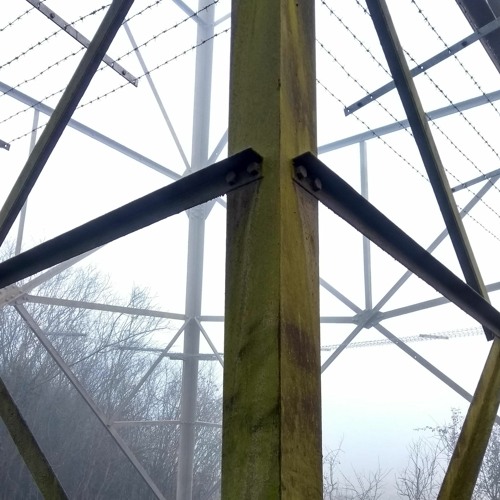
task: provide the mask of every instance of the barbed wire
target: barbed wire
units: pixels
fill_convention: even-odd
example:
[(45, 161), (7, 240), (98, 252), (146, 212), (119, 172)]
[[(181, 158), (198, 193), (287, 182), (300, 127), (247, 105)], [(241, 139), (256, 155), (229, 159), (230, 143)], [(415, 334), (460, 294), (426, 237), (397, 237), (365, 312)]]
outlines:
[[(449, 137), (436, 122), (432, 121), (433, 124), (462, 156), (483, 176), (484, 173), (471, 158), (466, 155), (462, 149)], [(356, 83), (365, 93), (369, 94), (369, 92), (345, 67), (321, 42), (318, 42), (323, 49), (327, 52), (334, 61), (352, 81)], [(442, 93), (463, 117), (467, 122), (468, 120), (452, 101), (432, 79), (426, 72), (426, 75), (431, 81)], [(488, 208), (496, 217), (500, 218), (500, 214), (489, 204), (481, 198), (480, 202)], [(398, 121), (390, 111), (377, 100), (377, 104), (396, 122)], [(359, 39), (348, 27), (344, 22), (341, 22), (342, 26), (360, 43)], [(458, 182), (462, 182), (458, 177), (445, 167), (446, 172)], [(357, 5), (362, 9), (365, 14), (370, 15), (366, 8), (357, 0), (356, 1)], [(320, 0), (337, 19), (339, 18), (330, 7), (326, 4), (324, 0)], [(493, 185), (495, 190), (500, 191), (500, 190), (491, 179), (486, 180)], [(483, 139), (488, 144), (489, 144), (474, 126), (469, 121), (469, 123)], [(421, 174), (410, 162), (406, 161), (406, 163), (421, 175)], [(405, 50), (408, 57), (416, 64), (415, 59)], [(371, 56), (380, 67), (382, 66), (372, 53)], [(412, 132), (407, 128), (401, 127), (409, 134), (413, 136)], [(474, 196), (478, 196), (468, 187), (467, 190)], [(483, 226), (486, 231), (494, 236), (498, 239), (490, 230)], [(369, 49), (361, 42), (362, 47), (369, 52)], [(496, 152), (490, 145), (490, 147), (498, 157)], [(470, 216), (472, 220), (475, 217)], [(476, 220), (481, 226), (483, 225)]]
[[(453, 56), (456, 61), (460, 66), (465, 73), (471, 80), (476, 87), (487, 101), (493, 108), (498, 116), (500, 117), (500, 112), (484, 91), (479, 83), (469, 70), (465, 66), (460, 59), (457, 54), (454, 53)], [(409, 0), (416, 8), (428, 26), (436, 36), (446, 49), (449, 46), (438, 32), (434, 25), (430, 22), (428, 18), (420, 7), (415, 0)]]
[[(497, 152), (477, 129), (468, 119), (464, 114), (449, 97), (443, 90), (427, 72), (424, 72), (427, 78), (455, 110), (460, 117), (466, 121), (466, 122), (476, 133), (491, 150), (494, 153), (498, 160), (500, 160), (500, 156)], [(445, 133), (443, 129), (433, 120), (432, 123), (435, 128), (441, 133), (460, 155), (482, 175), (486, 175), (479, 167), (456, 143), (449, 135)], [(500, 190), (491, 179), (487, 179), (487, 182), (491, 183), (494, 189), (500, 193)], [(405, 54), (416, 64), (416, 61), (408, 51), (404, 50)], [(446, 169), (447, 173), (454, 177), (458, 182), (462, 182), (448, 169)], [(500, 217), (498, 213), (493, 210), (496, 215)]]
[[(486, 139), (449, 97), (432, 78), (426, 71), (425, 73), (426, 76), (447, 101), (452, 105), (459, 114), (477, 134), (495, 155), (500, 161), (500, 156), (497, 152)], [(447, 44), (430, 22), (416, 2), (416, 0), (409, 0), (414, 5), (429, 27), (443, 44), (447, 48)], [(475, 83), (480, 92), (485, 96), (487, 100), (493, 107), (500, 117), (500, 113), (485, 93), (479, 84), (461, 62), (456, 54), (452, 54), (463, 69)], [(454, 145), (458, 150), (483, 176), (484, 174), (470, 158), (455, 144)], [(356, 0), (356, 4), (362, 9), (365, 14), (371, 17), (369, 11), (363, 6), (359, 0)], [(419, 65), (413, 57), (408, 51), (404, 50), (405, 53), (415, 65)], [(350, 29), (348, 31), (352, 33)], [(497, 190), (499, 189), (495, 186)]]
[[(203, 12), (207, 10), (218, 3), (221, 0), (213, 0), (212, 2), (199, 10), (184, 18), (180, 21), (174, 24), (160, 32), (154, 35), (147, 40), (136, 47), (131, 49), (122, 55), (117, 58), (116, 61), (119, 61), (133, 53), (137, 50), (147, 46), (149, 43), (157, 41), (157, 39), (171, 31), (177, 28), (188, 21), (196, 17)], [(159, 0), (155, 3), (158, 3), (163, 0)]]
[[(60, 28), (41, 40), (31, 46), (4, 64), (0, 65), (0, 69), (1, 69), (17, 61), (32, 51), (41, 46), (49, 40), (57, 35), (62, 32), (64, 32), (64, 28)], [(96, 14), (109, 6), (111, 4), (106, 4), (80, 17), (74, 21), (68, 24), (67, 26), (74, 25), (82, 21), (91, 16)]]
[[(496, 150), (477, 128), (452, 101), (435, 81), (426, 72), (426, 76), (439, 92), (455, 109), (476, 134), (500, 161), (500, 156)], [(453, 54), (454, 59), (465, 73), (471, 80), (476, 87), (482, 94), (493, 108), (500, 118), (500, 113), (486, 94), (478, 82), (460, 60), (456, 54)], [(427, 25), (445, 47), (448, 46), (437, 30), (431, 23), (428, 18), (416, 2), (416, 0), (410, 0), (411, 4), (415, 6), (421, 16)], [(455, 148), (459, 150), (465, 158), (467, 158), (476, 169), (482, 174), (484, 174), (474, 162), (473, 162), (448, 138)], [(495, 185), (495, 189), (500, 192), (499, 188)], [(414, 61), (415, 61), (408, 53), (406, 54)]]
[[(419, 175), (423, 179), (427, 182), (429, 182), (427, 177), (402, 154), (398, 151), (380, 135), (375, 132), (365, 121), (356, 114), (354, 116), (367, 130), (373, 134), (373, 137), (378, 139), (389, 149), (401, 160), (405, 163)], [(341, 105), (345, 107), (345, 103), (338, 97), (324, 84), (318, 79), (316, 79), (316, 82), (334, 99)]]
[[(173, 62), (181, 57), (198, 48), (221, 35), (228, 32), (231, 28), (226, 28), (226, 29), (211, 36), (203, 40), (199, 43), (192, 46), (186, 49), (182, 52), (172, 57), (161, 63), (139, 76), (138, 80), (167, 65)], [(126, 86), (129, 83), (127, 82), (103, 94), (80, 105), (77, 109), (80, 109), (104, 98)]]
[(13, 26), (14, 25), (30, 12), (34, 9), (34, 7), (30, 7), (16, 18), (13, 20), (9, 22), (1, 28), (0, 29), (0, 33)]
[[(222, 31), (218, 32), (213, 35), (190, 47), (161, 63), (139, 76), (138, 80), (144, 77), (174, 61), (221, 35), (227, 33), (232, 28), (227, 28)], [(107, 97), (128, 85), (128, 81), (108, 91), (78, 106), (76, 109), (80, 109)], [(22, 110), (2, 121), (0, 123), (1, 124), (10, 119), (35, 107), (39, 104), (64, 91), (66, 87), (54, 92), (48, 96), (29, 107)], [(20, 135), (9, 141), (10, 145), (11, 144), (19, 140), (44, 127), (45, 123), (27, 132)]]
[[(367, 123), (356, 114), (354, 116), (367, 130), (373, 134), (374, 138), (378, 139), (396, 155), (400, 159), (409, 166), (423, 179), (427, 182), (430, 180), (419, 170), (405, 157), (390, 144), (381, 136), (374, 131)], [(500, 237), (495, 234), (468, 211), (464, 214), (468, 217), (486, 232), (500, 243)], [(342, 106), (345, 108), (345, 103), (339, 98), (317, 78), (316, 82), (333, 98)], [(468, 187), (467, 190), (471, 193), (474, 198), (478, 198), (479, 202), (489, 207), (488, 204)], [(457, 206), (458, 210), (462, 211), (463, 209), (458, 203)], [(495, 214), (499, 214), (492, 209)]]
[[(116, 59), (117, 62), (131, 54), (136, 50), (146, 46), (146, 45), (178, 27), (189, 20), (197, 16), (216, 4), (221, 0), (214, 0), (209, 4), (162, 31), (141, 44), (136, 48), (131, 49)], [(0, 125), (28, 111), (38, 104), (41, 104), (58, 94), (63, 92), (65, 88), (64, 86), (63, 88), (53, 92), (36, 103), (8, 116), (8, 117), (0, 121)], [(157, 5), (164, 0), (157, 0), (151, 4), (150, 4), (140, 11), (128, 18), (125, 22), (127, 22)], [(167, 62), (171, 62), (204, 43), (206, 43), (203, 40), (201, 43), (172, 58), (172, 60)], [(32, 133), (31, 131), (17, 137), (12, 141), (10, 143), (14, 142)], [(105, 94), (108, 95), (122, 88), (128, 84), (128, 82)], [(97, 71), (102, 71), (107, 67), (102, 65)], [(19, 86), (19, 85), (9, 90), (8, 93)], [(104, 95), (94, 100), (94, 101), (104, 97)], [(96, 9), (92, 14), (98, 11)], [(106, 7), (104, 5), (101, 9)], [(137, 80), (141, 78), (140, 76)]]
[(30, 77), (19, 83), (15, 86), (4, 92), (0, 93), (0, 99), (5, 96), (9, 94), (13, 91), (18, 89), (27, 83), (31, 82), (35, 80), (43, 75), (52, 69), (58, 66), (72, 57), (75, 56), (86, 49), (83, 46), (72, 52), (50, 65), (40, 72), (35, 74), (34, 76)]
[[(317, 39), (315, 40), (320, 46), (332, 59), (342, 70), (346, 75), (350, 79), (360, 87), (364, 92), (369, 93), (369, 92), (361, 82), (349, 72), (343, 64), (333, 55), (329, 49), (325, 47), (323, 43)], [(395, 122), (399, 121), (391, 111), (378, 100), (376, 100), (376, 104), (386, 112)], [(401, 129), (405, 129), (404, 128), (401, 124)], [(412, 135), (411, 131), (407, 131)]]
[(145, 8), (129, 17), (124, 21), (124, 23), (128, 23), (129, 22), (136, 17), (143, 14), (143, 13), (152, 8), (157, 6), (164, 0), (157, 0), (147, 6)]
[[(375, 57), (370, 49), (366, 45), (349, 27), (333, 10), (326, 2), (325, 0), (320, 0), (323, 5), (329, 11), (330, 15), (334, 16), (337, 20), (343, 27), (352, 36), (371, 58), (376, 64), (379, 67), (390, 77), (393, 78), (389, 70)], [(360, 7), (361, 5), (358, 0), (357, 2)], [(367, 10), (364, 8), (365, 12)]]

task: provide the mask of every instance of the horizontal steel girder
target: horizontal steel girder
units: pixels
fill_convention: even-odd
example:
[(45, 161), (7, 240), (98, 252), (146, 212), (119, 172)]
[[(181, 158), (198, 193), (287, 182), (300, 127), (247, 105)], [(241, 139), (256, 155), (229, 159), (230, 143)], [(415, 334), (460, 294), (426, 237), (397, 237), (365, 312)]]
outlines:
[(465, 283), (411, 238), (350, 186), (311, 153), (306, 153), (294, 159), (295, 171), (295, 181), (316, 198), (394, 258), (489, 330), (496, 336), (500, 338), (500, 313), (478, 293)]
[(178, 213), (223, 195), (232, 190), (259, 179), (261, 157), (251, 149), (247, 149), (125, 205), (20, 254), (0, 264), (0, 289), (66, 260), (98, 247)]

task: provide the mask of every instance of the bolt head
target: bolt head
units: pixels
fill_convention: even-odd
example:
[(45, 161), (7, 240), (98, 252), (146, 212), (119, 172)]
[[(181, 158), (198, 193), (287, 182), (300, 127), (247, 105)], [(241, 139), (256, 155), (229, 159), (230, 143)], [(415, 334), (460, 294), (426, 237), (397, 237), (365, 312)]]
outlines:
[(303, 179), (307, 178), (307, 169), (302, 165), (298, 165), (295, 170), (296, 176), (299, 180), (303, 180)]
[(256, 176), (260, 174), (260, 164), (256, 162), (252, 162), (254, 163), (250, 163), (247, 167), (247, 173), (252, 176)]
[(226, 181), (229, 185), (233, 185), (236, 184), (237, 178), (237, 174), (233, 171), (229, 171), (226, 175)]
[(322, 188), (322, 183), (320, 179), (319, 178), (315, 178), (312, 184), (312, 187), (314, 191), (320, 191)]

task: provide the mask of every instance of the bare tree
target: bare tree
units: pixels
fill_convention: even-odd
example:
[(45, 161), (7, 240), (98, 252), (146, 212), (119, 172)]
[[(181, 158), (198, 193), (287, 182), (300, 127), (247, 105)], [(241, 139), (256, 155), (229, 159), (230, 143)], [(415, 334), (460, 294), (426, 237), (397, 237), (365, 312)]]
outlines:
[[(66, 489), (72, 497), (94, 499), (151, 498), (135, 472), (32, 333), (12, 306), (0, 308), (0, 373)], [(158, 343), (171, 328), (165, 319), (148, 316), (125, 314), (28, 302), (26, 308), (88, 391), (105, 415), (112, 416), (153, 361), (155, 354), (143, 351), (151, 342)], [(119, 428), (120, 433), (167, 497), (175, 497), (178, 435), (178, 426), (171, 423), (179, 419), (181, 362), (164, 359), (138, 392), (123, 408), (120, 419), (124, 421), (158, 421), (157, 425), (129, 425)], [(39, 287), (36, 296), (55, 297), (87, 302), (116, 303), (142, 309), (152, 308), (151, 300), (144, 290), (134, 289), (126, 300), (116, 297), (108, 281), (90, 268), (64, 272)], [(0, 421), (0, 498), (28, 500), (40, 498), (4, 427)], [(220, 478), (220, 429), (216, 426), (199, 429), (195, 460), (194, 496), (202, 499), (203, 492), (216, 486)], [(215, 375), (207, 365), (200, 376), (198, 420), (217, 424), (221, 417), (221, 400)]]
[(476, 499), (500, 500), (500, 429), (498, 425), (495, 425), (492, 432), (486, 454), (485, 454), (474, 494)]
[(323, 500), (334, 500), (338, 498), (339, 491), (338, 468), (340, 464), (340, 460), (339, 458), (342, 451), (341, 447), (342, 443), (341, 442), (337, 448), (326, 452), (323, 457)]
[[(463, 417), (459, 409), (452, 408), (450, 420), (444, 424), (432, 427), (428, 426), (420, 430), (433, 433), (431, 438), (420, 438), (410, 444), (409, 450), (408, 464), (399, 474), (396, 479), (397, 492), (402, 497), (411, 500), (430, 500), (436, 498), (446, 468), (451, 458), (463, 424)], [(473, 500), (500, 500), (500, 428), (496, 424), (492, 432), (473, 495)]]
[(345, 492), (345, 499), (356, 500), (379, 500), (382, 496), (384, 492), (384, 483), (389, 471), (383, 471), (379, 465), (375, 472), (370, 472), (367, 474), (362, 474), (355, 470), (353, 470), (353, 478), (348, 478), (347, 476), (343, 475), (345, 483), (343, 489)]
[(398, 495), (409, 500), (432, 500), (436, 498), (439, 487), (442, 477), (442, 468), (440, 462), (440, 457), (443, 449), (439, 447), (439, 441), (429, 441), (429, 439), (420, 437), (411, 442), (408, 448), (408, 461), (405, 467), (396, 478), (396, 488)]
[(323, 496), (324, 500), (379, 500), (382, 496), (384, 492), (384, 482), (389, 471), (383, 471), (379, 466), (375, 472), (366, 474), (361, 473), (354, 468), (352, 472), (352, 478), (343, 473), (340, 467), (341, 462), (340, 457), (342, 453), (342, 441), (336, 449), (327, 450), (323, 458)]

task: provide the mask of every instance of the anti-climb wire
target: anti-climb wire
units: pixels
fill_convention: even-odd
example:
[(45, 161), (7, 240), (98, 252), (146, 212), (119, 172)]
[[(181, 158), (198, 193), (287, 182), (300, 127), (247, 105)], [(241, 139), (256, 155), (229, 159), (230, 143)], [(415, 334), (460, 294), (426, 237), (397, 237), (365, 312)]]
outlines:
[(34, 10), (34, 7), (30, 7), (16, 18), (9, 22), (1, 28), (0, 29), (0, 33), (1, 33), (9, 28), (13, 26), (24, 17), (33, 10)]
[[(456, 53), (452, 55), (456, 61), (460, 66), (464, 72), (471, 80), (475, 86), (481, 93), (486, 100), (492, 107), (497, 115), (500, 117), (500, 112), (493, 102), (489, 99), (488, 94), (485, 93), (482, 87), (472, 73), (467, 69)], [(422, 17), (425, 22), (445, 48), (449, 48), (447, 44), (435, 27), (429, 20), (428, 18), (420, 7), (415, 0), (410, 0), (417, 10)]]
[[(456, 106), (437, 83), (426, 73), (427, 77), (443, 97), (455, 108), (458, 113), (473, 130), (476, 134), (500, 161), (500, 156), (493, 146), (491, 144), (481, 133), (477, 128)], [(493, 103), (488, 97), (480, 85), (471, 73), (464, 65), (456, 54), (452, 54), (455, 60), (464, 72), (472, 81), (481, 94), (486, 97), (488, 102), (495, 111), (500, 118), (500, 113)], [(446, 48), (448, 46), (436, 29), (430, 22), (428, 18), (416, 2), (415, 0), (410, 0), (412, 5), (414, 5), (421, 16), (427, 25)], [(456, 145), (453, 141), (440, 130), (460, 153), (483, 175), (485, 174), (478, 168), (476, 164), (469, 159)], [(498, 187), (494, 186), (496, 190), (500, 191)]]
[[(438, 91), (458, 113), (480, 138), (483, 142), (493, 153), (499, 160), (500, 157), (497, 152), (486, 139), (449, 97), (426, 71), (425, 75)], [(431, 120), (432, 125), (436, 128), (460, 155), (482, 175), (486, 177), (484, 173), (478, 166), (451, 138), (438, 124), (435, 120)], [(472, 80), (481, 93), (485, 96), (496, 112), (500, 117), (500, 114), (492, 101), (488, 98), (479, 84), (469, 71), (464, 67), (457, 54), (453, 54), (454, 59), (456, 60), (464, 71)], [(427, 25), (444, 45), (447, 48), (447, 44), (434, 27), (418, 5), (415, 0), (410, 0), (412, 4), (416, 7), (419, 13), (423, 18)], [(487, 207), (496, 216), (500, 218), (500, 214), (484, 200), (480, 202)], [(356, 4), (362, 9), (365, 14), (371, 17), (369, 11), (361, 4), (359, 0), (356, 0)], [(458, 183), (462, 182), (459, 178), (448, 169), (445, 169), (448, 174), (455, 179)], [(408, 51), (404, 50), (408, 58), (417, 66), (417, 62)], [(488, 178), (487, 182), (491, 183), (493, 187), (496, 191), (500, 192), (500, 188)], [(474, 194), (469, 188), (468, 191)]]
[[(6, 92), (0, 94), (0, 98), (4, 95), (6, 95), (14, 90), (18, 89), (25, 84), (31, 82), (72, 57), (85, 50), (85, 46), (80, 48), (67, 55), (49, 66), (42, 71), (37, 73), (33, 76), (26, 79), (10, 89)], [(28, 49), (6, 64), (7, 65), (14, 61), (18, 61), (22, 56), (28, 53), (32, 50), (39, 47), (48, 40), (63, 31), (64, 31), (63, 27), (59, 29)], [(80, 17), (74, 21), (68, 24), (68, 26), (73, 26), (109, 7), (111, 4), (106, 4)], [(140, 11), (127, 18), (125, 22), (128, 22), (159, 4), (164, 0), (157, 0), (153, 3), (148, 5)], [(168, 31), (173, 28), (169, 28)]]
[[(366, 89), (345, 67), (338, 59), (319, 42), (321, 46), (352, 81), (354, 81), (364, 92), (369, 93)], [(441, 128), (437, 123), (433, 122), (433, 124), (451, 143), (473, 167), (483, 175), (485, 174), (479, 168), (449, 137)], [(379, 67), (383, 68), (383, 66), (371, 52), (367, 46), (360, 40), (344, 22), (340, 21), (345, 30), (357, 41), (365, 51), (369, 52), (372, 59), (376, 62)], [(496, 216), (500, 218), (500, 214), (484, 200), (480, 198), (480, 202), (484, 205)], [(320, 1), (336, 19), (339, 20), (339, 16), (326, 4), (324, 0)], [(355, 2), (363, 11), (366, 15), (370, 15), (366, 8), (358, 1)], [(478, 221), (476, 221), (481, 227), (497, 239), (500, 239)], [(404, 158), (406, 164), (410, 166), (416, 172), (423, 176), (419, 170)], [(397, 122), (393, 115), (383, 106), (377, 101), (381, 108), (386, 112)], [(445, 168), (448, 174), (460, 183), (462, 182), (451, 172)], [(469, 188), (466, 189), (475, 197), (478, 196)], [(411, 131), (405, 127), (405, 131), (412, 136)], [(487, 181), (492, 183), (495, 189), (499, 191), (498, 187), (493, 184), (491, 180)], [(364, 126), (370, 130), (366, 123), (361, 120)], [(403, 159), (403, 156), (396, 152), (399, 157)], [(448, 98), (449, 102), (453, 104), (451, 100)], [(469, 215), (474, 221), (474, 217)], [(394, 148), (390, 148), (394, 151)], [(355, 115), (358, 119), (360, 118)], [(384, 69), (386, 73), (388, 72)]]
[[(60, 33), (65, 31), (63, 28), (58, 28), (58, 29), (37, 42), (17, 55), (13, 58), (6, 62), (0, 65), (0, 69), (10, 65), (15, 62), (17, 62), (30, 52), (36, 49), (41, 47), (45, 43)], [(80, 17), (73, 22), (68, 24), (68, 26), (76, 24), (82, 21), (91, 16), (96, 14), (105, 9), (108, 8), (110, 4), (106, 4)], [(35, 7), (32, 7), (31, 11)]]
[[(356, 114), (353, 115), (361, 124), (387, 147), (401, 160), (406, 164), (424, 180), (429, 183), (428, 178), (419, 170), (404, 156), (398, 151), (381, 136), (374, 131), (365, 121)], [(495, 234), (468, 211), (466, 215), (487, 233), (500, 243), (500, 237)], [(333, 98), (342, 106), (345, 108), (345, 103), (339, 98), (327, 87), (319, 80), (317, 79), (317, 83)], [(474, 198), (478, 198), (476, 193), (475, 193), (469, 188), (467, 188)], [(479, 201), (489, 208), (491, 207), (480, 197)], [(462, 207), (457, 204), (458, 209), (462, 212)], [(490, 209), (495, 213), (494, 209)]]
[[(219, 36), (228, 32), (231, 28), (227, 28), (188, 48), (174, 56), (159, 64), (155, 67), (139, 76), (138, 80), (176, 60)], [(123, 88), (128, 85), (128, 81), (108, 91), (78, 106), (77, 109), (80, 109), (103, 99)], [(0, 122), (0, 124), (30, 109), (52, 97), (64, 91), (64, 87), (46, 97), (37, 103), (19, 112), (5, 120)], [(31, 134), (33, 131), (38, 130), (45, 126), (41, 125), (27, 132), (16, 137), (9, 142), (11, 144)]]
[[(202, 12), (219, 2), (219, 0), (215, 0), (208, 5), (197, 11), (152, 37), (137, 47), (139, 49), (161, 36), (173, 30), (189, 20), (197, 16)], [(65, 87), (51, 93), (32, 105), (24, 108), (14, 113), (0, 121), (0, 125), (30, 110), (39, 104), (43, 103), (64, 91)], [(149, 73), (181, 57), (207, 42), (209, 38), (187, 49), (166, 61), (149, 71)], [(103, 98), (126, 86), (129, 83), (127, 82), (109, 91), (90, 101), (79, 106), (79, 108), (86, 106)], [(163, 0), (156, 0), (156, 1), (130, 17), (125, 22), (129, 21), (137, 16), (142, 14), (160, 3)], [(31, 134), (33, 129), (9, 141), (10, 144)], [(116, 59), (117, 62), (129, 55), (133, 53), (136, 49), (132, 49)], [(227, 29), (217, 34), (213, 38), (228, 31)], [(107, 66), (101, 66), (98, 71), (104, 70)], [(137, 78), (139, 80), (147, 74), (144, 74)], [(43, 127), (45, 125), (40, 125), (36, 130)]]

